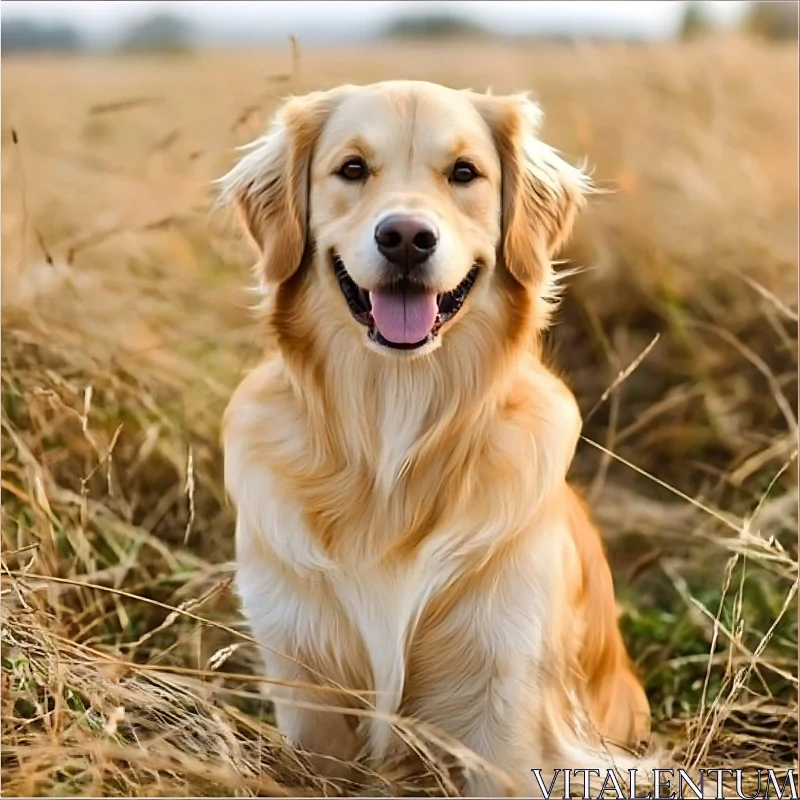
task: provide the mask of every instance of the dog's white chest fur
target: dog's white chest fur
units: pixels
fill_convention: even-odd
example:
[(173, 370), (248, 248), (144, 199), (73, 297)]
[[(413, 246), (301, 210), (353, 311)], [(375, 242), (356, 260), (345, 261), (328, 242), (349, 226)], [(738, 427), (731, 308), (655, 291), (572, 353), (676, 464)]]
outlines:
[[(396, 562), (333, 563), (325, 558), (298, 517), (298, 511), (276, 493), (265, 492), (266, 481), (261, 481), (262, 508), (267, 511), (258, 532), (282, 559), (292, 559), (279, 564), (259, 554), (258, 544), (241, 542), (237, 582), (243, 608), (259, 641), (309, 665), (313, 679), (321, 678), (353, 688), (353, 678), (379, 713), (393, 714), (399, 710), (406, 686), (408, 657), (420, 622), (429, 606), (458, 576), (464, 553), (452, 546), (451, 530), (430, 536), (413, 558), (401, 564)], [(527, 574), (528, 592), (519, 593), (519, 575), (509, 574), (514, 589), (499, 587), (493, 597), (481, 595), (461, 597), (442, 626), (446, 635), (461, 639), (464, 649), (484, 649), (487, 669), (499, 653), (523, 649), (537, 662), (546, 610), (545, 570), (550, 560), (545, 552)], [(390, 747), (390, 728), (384, 721), (374, 718), (367, 727), (371, 754), (384, 755)], [(452, 698), (456, 687), (447, 679), (427, 698), (433, 710), (438, 698)], [(359, 644), (368, 663), (348, 663), (351, 658), (359, 659)], [(267, 666), (276, 662), (267, 656)], [(480, 684), (481, 674), (472, 676)]]
[[(466, 521), (453, 521), (462, 531), (447, 529), (429, 536), (413, 556), (403, 560), (383, 559), (336, 562), (327, 557), (303, 521), (299, 507), (276, 490), (274, 479), (264, 469), (250, 474), (241, 489), (250, 494), (239, 517), (237, 584), (243, 608), (259, 641), (302, 661), (310, 659), (323, 670), (341, 660), (340, 668), (324, 678), (345, 684), (350, 676), (366, 681), (359, 688), (375, 690), (374, 704), (377, 711), (391, 714), (398, 710), (405, 686), (407, 656), (419, 622), (431, 600), (451, 585), (471, 548), (464, 545)], [(454, 612), (463, 618), (451, 624), (467, 631), (475, 621), (469, 619), (479, 598), (466, 598)], [(370, 733), (372, 752), (382, 752), (387, 746), (388, 727), (373, 723)], [(531, 629), (524, 640), (526, 648), (534, 646), (539, 621), (533, 604), (523, 625)], [(358, 648), (348, 638), (352, 635), (360, 642), (368, 661), (368, 674), (363, 674), (363, 666), (345, 663)], [(504, 622), (494, 633), (503, 637)], [(498, 620), (506, 616), (498, 608)]]

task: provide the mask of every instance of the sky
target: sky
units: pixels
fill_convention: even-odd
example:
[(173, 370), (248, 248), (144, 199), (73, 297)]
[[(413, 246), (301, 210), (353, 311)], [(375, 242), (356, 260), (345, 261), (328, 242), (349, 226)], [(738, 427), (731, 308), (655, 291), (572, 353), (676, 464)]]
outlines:
[[(676, 31), (685, 5), (679, 0), (469, 0), (371, 0), (129, 0), (4, 0), (0, 6), (0, 20), (23, 16), (43, 21), (70, 21), (94, 45), (115, 37), (132, 21), (158, 10), (168, 10), (192, 20), (200, 37), (206, 41), (242, 39), (277, 40), (296, 34), (302, 42), (366, 38), (398, 15), (445, 10), (472, 17), (487, 27), (503, 32), (587, 33), (629, 35), (650, 39), (668, 38)], [(741, 0), (715, 0), (705, 4), (708, 13), (722, 24), (733, 23), (740, 18), (747, 4)]]

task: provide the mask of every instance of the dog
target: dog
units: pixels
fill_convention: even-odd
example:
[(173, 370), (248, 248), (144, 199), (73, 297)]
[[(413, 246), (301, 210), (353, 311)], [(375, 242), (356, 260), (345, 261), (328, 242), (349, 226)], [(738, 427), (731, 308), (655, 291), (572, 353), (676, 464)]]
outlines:
[(575, 398), (562, 380), (543, 363), (542, 340), (559, 293), (552, 260), (593, 188), (590, 178), (538, 139), (542, 113), (528, 95), (491, 95), (414, 81), (391, 81), (364, 86), (345, 86), (287, 99), (264, 136), (253, 143), (221, 182), (221, 200), (237, 206), (260, 256), (254, 271), (264, 293), (265, 319), (277, 345), (235, 390), (223, 420), (225, 484), (236, 510), (237, 590), (275, 692), (277, 727), (287, 739), (312, 754), (319, 769), (341, 778), (355, 758), (393, 764), (414, 749), (396, 720), (406, 717), (441, 732), (472, 752), (488, 768), (467, 770), (462, 789), (469, 797), (540, 791), (531, 770), (588, 769), (631, 763), (629, 751), (649, 736), (650, 710), (618, 628), (612, 577), (600, 537), (578, 493), (565, 481), (582, 424)]

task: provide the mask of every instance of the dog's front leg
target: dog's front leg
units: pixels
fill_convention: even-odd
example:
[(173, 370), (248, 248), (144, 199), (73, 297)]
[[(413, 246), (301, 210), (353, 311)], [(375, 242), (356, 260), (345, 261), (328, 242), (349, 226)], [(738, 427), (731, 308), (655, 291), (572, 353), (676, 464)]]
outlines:
[(484, 682), (482, 702), (474, 704), (474, 718), (470, 721), (468, 734), (460, 738), (487, 766), (468, 770), (464, 792), (469, 797), (541, 796), (530, 771), (537, 766), (540, 744), (537, 740), (535, 723), (528, 713), (531, 708), (529, 684), (521, 674), (509, 674), (506, 666), (499, 660), (486, 668), (489, 674)]
[(275, 685), (270, 692), (270, 697), (274, 702), (277, 727), (290, 743), (308, 752), (311, 763), (320, 774), (332, 778), (350, 778), (350, 768), (347, 764), (356, 758), (360, 748), (356, 733), (357, 717), (347, 716), (336, 709), (346, 706), (346, 697), (322, 687), (318, 689), (313, 688), (317, 682), (307, 669), (288, 658), (267, 652), (264, 657), (265, 671), (269, 678), (279, 680), (282, 685)]
[(441, 729), (476, 755), (477, 759), (465, 759), (465, 794), (472, 797), (537, 796), (537, 787), (531, 769), (542, 766), (542, 742), (538, 724), (543, 668), (537, 644), (543, 638), (534, 602), (527, 614), (513, 609), (502, 585), (491, 600), (480, 592), (467, 596), (448, 618), (421, 638), (411, 663), (410, 715)]
[(543, 703), (549, 686), (547, 645), (552, 608), (549, 569), (559, 558), (560, 545), (555, 536), (549, 536), (541, 549), (529, 548), (517, 561), (504, 563), (502, 579), (461, 592), (461, 601), (440, 625), (429, 630), (421, 643), (417, 664), (425, 679), (418, 679), (422, 688), (415, 702), (419, 715), (438, 725), (474, 752), (488, 767), (467, 768), (466, 796), (542, 796), (531, 769), (546, 768), (549, 741)]
[(297, 582), (276, 559), (265, 559), (257, 549), (249, 546), (252, 540), (242, 535), (240, 539), (237, 584), (243, 611), (259, 644), (266, 677), (276, 682), (270, 686), (270, 697), (274, 700), (277, 728), (290, 742), (309, 752), (315, 767), (323, 774), (332, 777), (346, 777), (349, 771), (343, 763), (354, 759), (360, 750), (355, 730), (357, 718), (345, 715), (338, 710), (349, 706), (347, 693), (327, 690), (326, 685), (336, 676), (327, 674), (318, 657), (320, 651), (328, 650), (336, 632), (336, 617), (326, 612), (325, 604), (312, 592), (301, 592)]

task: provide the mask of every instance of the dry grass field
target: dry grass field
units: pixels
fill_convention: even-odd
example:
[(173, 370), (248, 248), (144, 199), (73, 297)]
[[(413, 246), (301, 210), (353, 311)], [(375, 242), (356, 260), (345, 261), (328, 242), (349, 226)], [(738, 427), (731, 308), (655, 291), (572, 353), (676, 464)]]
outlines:
[[(2, 786), (5, 796), (313, 795), (331, 791), (277, 735), (256, 669), (257, 651), (242, 622), (231, 590), (232, 516), (222, 488), (218, 424), (229, 393), (268, 343), (249, 308), (250, 250), (230, 214), (214, 210), (212, 182), (233, 162), (233, 148), (257, 136), (282, 95), (341, 83), (405, 77), (501, 91), (533, 90), (547, 114), (543, 137), (573, 160), (586, 156), (600, 185), (615, 191), (594, 199), (563, 257), (588, 268), (571, 280), (550, 343), (587, 419), (572, 475), (585, 488), (611, 551), (624, 631), (651, 698), (657, 734), (684, 764), (709, 767), (797, 767), (797, 368), (798, 60), (795, 42), (780, 46), (737, 40), (701, 40), (684, 45), (395, 44), (354, 51), (277, 51), (164, 57), (3, 59), (2, 70)], [(377, 794), (423, 790), (364, 770), (364, 782)], [(431, 751), (432, 793), (452, 792)]]

